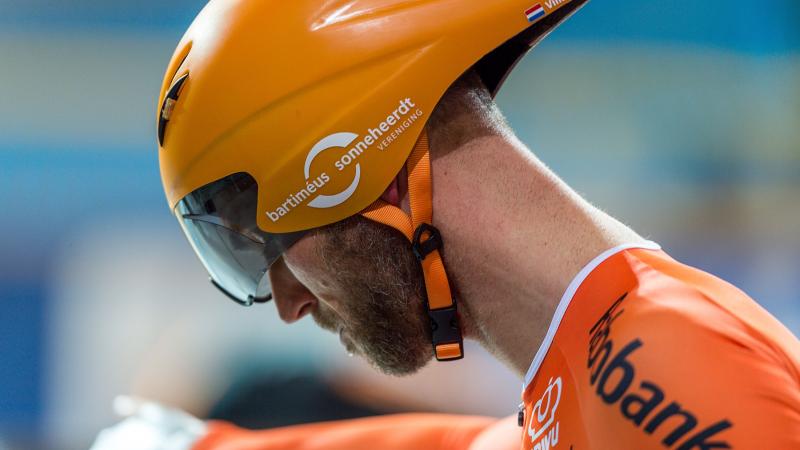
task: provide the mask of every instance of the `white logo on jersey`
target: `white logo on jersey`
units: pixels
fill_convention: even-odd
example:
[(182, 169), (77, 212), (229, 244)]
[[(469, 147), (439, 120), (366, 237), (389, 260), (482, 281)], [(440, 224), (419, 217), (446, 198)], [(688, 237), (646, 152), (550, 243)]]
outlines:
[(543, 395), (535, 404), (532, 409), (529, 425), (527, 431), (532, 443), (535, 443), (534, 450), (546, 450), (556, 445), (558, 441), (559, 422), (555, 421), (555, 415), (561, 399), (562, 391), (562, 379), (559, 377), (554, 380), (552, 377), (549, 381), (548, 386)]

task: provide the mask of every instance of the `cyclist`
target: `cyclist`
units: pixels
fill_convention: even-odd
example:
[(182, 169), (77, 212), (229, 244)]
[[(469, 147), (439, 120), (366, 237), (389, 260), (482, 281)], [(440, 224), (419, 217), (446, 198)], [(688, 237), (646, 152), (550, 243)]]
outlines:
[[(382, 372), (399, 375), (414, 373), (432, 359), (447, 361), (463, 357), (463, 338), (474, 339), (525, 380), (520, 411), (506, 420), (442, 415), (392, 416), (254, 432), (219, 423), (189, 427), (193, 449), (355, 448), (590, 449), (800, 449), (800, 344), (795, 336), (745, 294), (724, 281), (673, 260), (656, 245), (587, 202), (562, 182), (519, 141), (492, 100), (506, 76), (527, 50), (584, 4), (584, 0), (418, 1), (363, 0), (355, 2), (212, 0), (193, 23), (172, 59), (162, 89), (159, 114), (160, 159), (166, 195), (184, 231), (217, 287), (243, 306), (273, 301), (281, 318), (290, 324), (309, 314), (322, 327), (337, 333), (348, 352), (363, 356)], [(547, 80), (534, 80), (539, 89), (547, 89)]]

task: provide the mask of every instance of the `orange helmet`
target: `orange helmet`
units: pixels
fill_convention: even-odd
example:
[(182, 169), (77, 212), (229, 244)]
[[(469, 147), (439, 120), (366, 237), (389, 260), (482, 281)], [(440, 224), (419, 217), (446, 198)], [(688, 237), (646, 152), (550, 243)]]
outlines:
[[(267, 272), (271, 264), (307, 231), (359, 214), (399, 230), (409, 238), (422, 265), (433, 326), (434, 353), (441, 360), (461, 358), (463, 351), (455, 307), (440, 255), (441, 238), (431, 224), (430, 176), (427, 141), (423, 132), (425, 123), (446, 90), (463, 73), (473, 67), (494, 94), (517, 61), (542, 38), (588, 0), (291, 0), (211, 0), (191, 25), (172, 57), (160, 92), (158, 119), (161, 174), (168, 202), (215, 285), (245, 306), (271, 298)], [(412, 217), (378, 199), (406, 163), (408, 167)]]

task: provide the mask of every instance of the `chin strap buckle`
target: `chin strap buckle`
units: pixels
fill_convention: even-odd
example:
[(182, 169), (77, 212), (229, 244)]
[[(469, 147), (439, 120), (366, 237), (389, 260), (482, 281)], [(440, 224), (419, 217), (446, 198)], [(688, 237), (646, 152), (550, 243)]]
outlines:
[[(463, 342), (458, 317), (456, 300), (451, 295), (447, 278), (436, 280), (430, 279), (430, 266), (434, 264), (441, 264), (441, 251), (443, 247), (443, 242), (439, 230), (430, 224), (422, 223), (415, 230), (412, 241), (412, 250), (418, 260), (422, 263), (425, 274), (428, 299), (427, 306), (429, 316), (431, 320), (432, 340), (435, 355), (438, 361), (449, 361), (463, 358)], [(436, 281), (445, 284), (438, 286), (445, 289), (433, 289)], [(434, 294), (442, 297), (446, 292), (447, 298), (433, 298)]]
[(428, 314), (431, 320), (432, 338), (435, 356), (440, 361), (448, 361), (462, 359), (464, 354), (463, 349), (463, 341), (460, 329), (457, 311), (455, 300), (453, 306), (444, 309), (428, 310)]

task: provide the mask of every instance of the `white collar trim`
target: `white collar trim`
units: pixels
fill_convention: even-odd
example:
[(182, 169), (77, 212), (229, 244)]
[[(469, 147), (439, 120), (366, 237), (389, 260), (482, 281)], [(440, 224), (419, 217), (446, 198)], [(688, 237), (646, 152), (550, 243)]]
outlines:
[(561, 322), (568, 307), (577, 290), (589, 275), (593, 271), (602, 263), (612, 256), (622, 251), (638, 248), (653, 250), (661, 250), (660, 245), (651, 241), (647, 241), (643, 243), (633, 243), (620, 245), (604, 252), (595, 258), (584, 267), (579, 272), (569, 284), (558, 305), (550, 324), (546, 335), (535, 356), (525, 377), (523, 387), (523, 393), (537, 373), (550, 347)]

